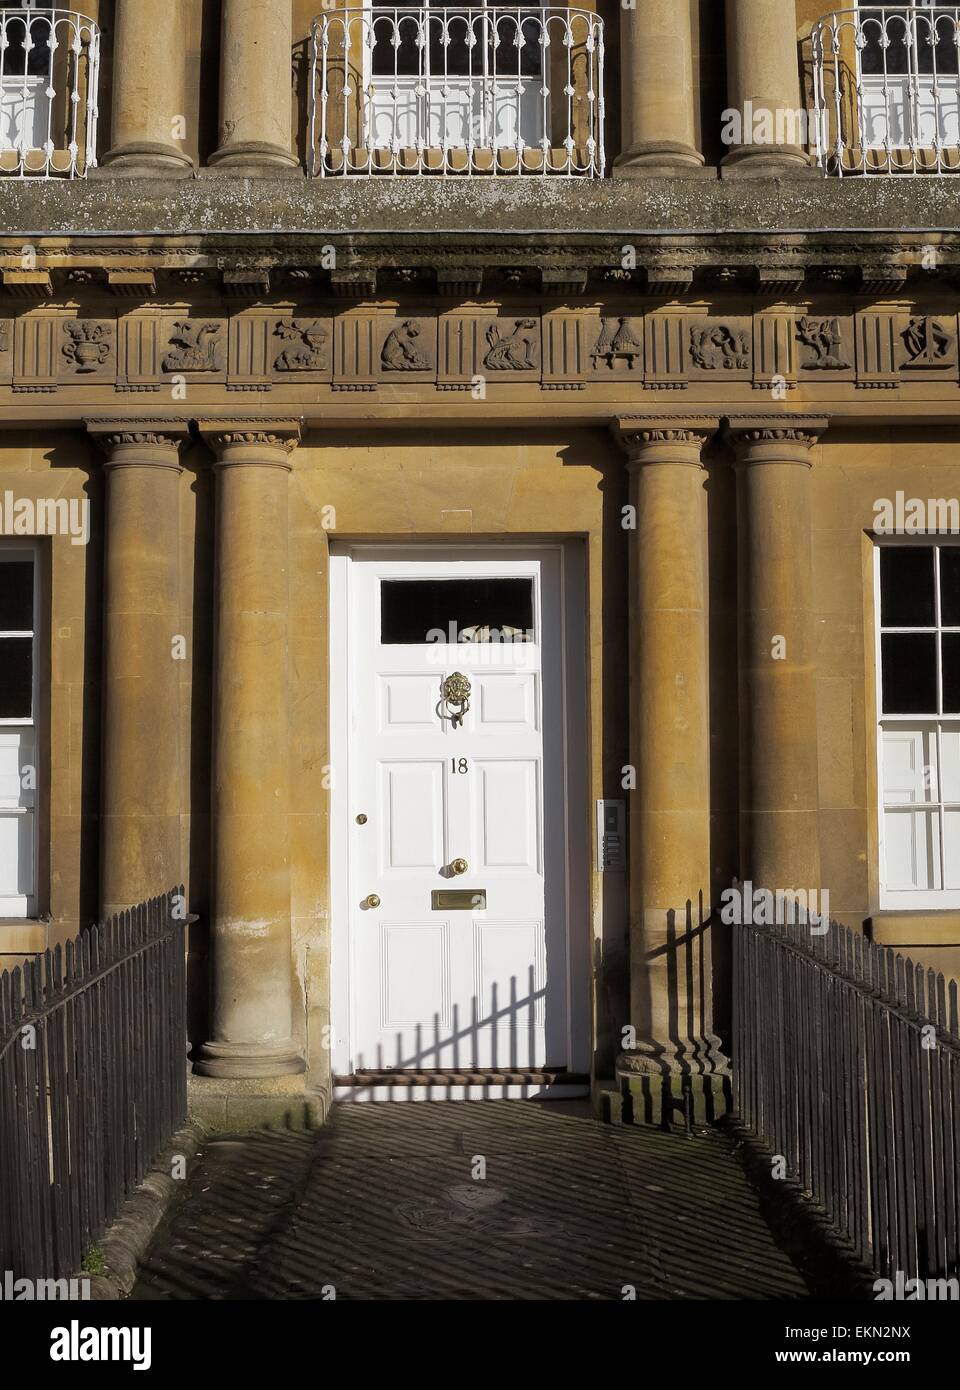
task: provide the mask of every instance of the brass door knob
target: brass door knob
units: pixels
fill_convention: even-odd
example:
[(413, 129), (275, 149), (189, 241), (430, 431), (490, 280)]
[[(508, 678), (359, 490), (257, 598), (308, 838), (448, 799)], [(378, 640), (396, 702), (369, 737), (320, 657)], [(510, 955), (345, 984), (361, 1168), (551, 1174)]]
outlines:
[(381, 903), (381, 900), (379, 896), (375, 894), (370, 894), (364, 901), (364, 906), (369, 909), (374, 909), (379, 907)]
[(462, 858), (457, 858), (452, 861), (450, 866), (454, 874), (459, 876), (465, 874), (468, 870), (468, 864), (466, 860)]

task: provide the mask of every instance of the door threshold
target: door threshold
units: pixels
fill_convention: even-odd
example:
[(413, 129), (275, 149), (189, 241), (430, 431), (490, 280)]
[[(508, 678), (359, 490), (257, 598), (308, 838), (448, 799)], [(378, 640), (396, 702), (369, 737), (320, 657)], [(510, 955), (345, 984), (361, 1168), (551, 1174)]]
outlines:
[(475, 1100), (492, 1099), (566, 1099), (590, 1095), (590, 1078), (588, 1074), (546, 1069), (486, 1069), (474, 1071), (425, 1069), (417, 1071), (383, 1071), (359, 1070), (353, 1074), (334, 1076), (334, 1095), (336, 1100), (359, 1101)]

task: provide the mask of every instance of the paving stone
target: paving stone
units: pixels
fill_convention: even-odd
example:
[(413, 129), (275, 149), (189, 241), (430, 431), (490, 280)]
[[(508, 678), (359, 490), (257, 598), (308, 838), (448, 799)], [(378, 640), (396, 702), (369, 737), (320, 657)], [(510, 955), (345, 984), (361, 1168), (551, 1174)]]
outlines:
[[(209, 1141), (191, 1174), (185, 1197), (170, 1215), (149, 1249), (133, 1297), (139, 1299), (320, 1298), (414, 1300), (493, 1300), (621, 1299), (628, 1288), (639, 1298), (804, 1298), (810, 1291), (796, 1266), (780, 1248), (760, 1213), (760, 1204), (727, 1138), (714, 1132), (689, 1136), (603, 1126), (582, 1103), (487, 1102), (341, 1105), (326, 1128), (313, 1134), (267, 1131)], [(479, 1158), (485, 1162), (485, 1178), (474, 1178)]]

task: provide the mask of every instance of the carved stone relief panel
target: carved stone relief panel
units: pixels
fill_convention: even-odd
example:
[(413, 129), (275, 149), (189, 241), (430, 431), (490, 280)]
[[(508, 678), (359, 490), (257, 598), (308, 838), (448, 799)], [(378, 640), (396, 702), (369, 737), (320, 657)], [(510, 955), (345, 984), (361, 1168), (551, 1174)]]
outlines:
[(901, 376), (935, 380), (956, 378), (957, 372), (957, 318), (956, 314), (946, 315), (900, 314), (896, 316), (895, 330), (900, 346), (898, 361)]
[(160, 344), (160, 369), (165, 378), (180, 374), (190, 379), (223, 379), (226, 373), (227, 357), (227, 321), (221, 318), (194, 317), (178, 316), (164, 316), (161, 327)]
[(63, 381), (114, 381), (117, 374), (116, 325), (114, 320), (79, 318), (65, 318), (61, 325), (59, 352), (59, 375)]
[(698, 318), (689, 320), (687, 347), (687, 370), (692, 378), (710, 378), (714, 380), (746, 380), (751, 377), (753, 350), (751, 321), (749, 317), (711, 318)]
[(539, 315), (529, 315), (493, 317), (477, 322), (482, 328), (482, 341), (479, 345), (479, 361), (478, 370), (492, 382), (509, 383), (513, 381), (538, 380), (541, 374), (542, 349), (541, 340), (541, 320)]
[(589, 371), (593, 377), (600, 380), (625, 378), (641, 382), (644, 374), (644, 325), (642, 316), (626, 313), (613, 315), (601, 313), (598, 324), (590, 324)]
[(434, 381), (437, 375), (437, 322), (432, 316), (407, 316), (398, 314), (394, 319), (380, 323), (378, 363), (381, 380), (393, 384), (415, 381)]
[(798, 374), (805, 378), (823, 380), (851, 380), (855, 373), (854, 325), (852, 317), (813, 312), (796, 316), (791, 323), (796, 353)]

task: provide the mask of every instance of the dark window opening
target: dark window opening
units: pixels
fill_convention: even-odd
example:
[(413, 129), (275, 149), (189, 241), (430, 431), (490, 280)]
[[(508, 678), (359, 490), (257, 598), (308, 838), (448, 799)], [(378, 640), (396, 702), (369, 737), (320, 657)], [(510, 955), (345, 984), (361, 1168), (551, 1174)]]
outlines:
[(435, 643), (510, 641), (533, 641), (533, 583), (531, 579), (502, 578), (441, 580), (384, 580), (381, 585), (381, 640), (382, 644), (413, 645)]

